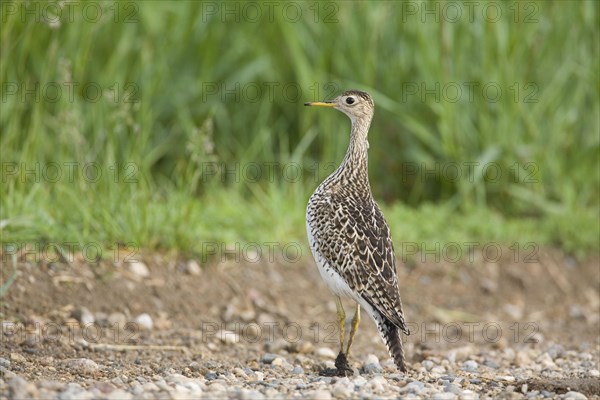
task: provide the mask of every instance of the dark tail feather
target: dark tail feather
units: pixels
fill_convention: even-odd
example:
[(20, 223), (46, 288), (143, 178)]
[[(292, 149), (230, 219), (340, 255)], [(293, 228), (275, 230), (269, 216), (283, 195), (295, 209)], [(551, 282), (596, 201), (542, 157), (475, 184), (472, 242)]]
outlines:
[(389, 321), (385, 319), (379, 324), (379, 329), (383, 339), (384, 340), (390, 354), (399, 370), (404, 373), (406, 372), (406, 368), (403, 345), (401, 340), (399, 328)]

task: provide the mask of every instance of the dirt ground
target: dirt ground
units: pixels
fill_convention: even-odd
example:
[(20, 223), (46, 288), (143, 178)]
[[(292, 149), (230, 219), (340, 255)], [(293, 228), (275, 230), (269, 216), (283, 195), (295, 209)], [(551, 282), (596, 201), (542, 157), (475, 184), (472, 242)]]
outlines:
[[(322, 283), (310, 255), (292, 263), (275, 260), (270, 262), (229, 259), (198, 266), (197, 262), (177, 255), (152, 253), (135, 256), (148, 268), (108, 260), (89, 264), (80, 256), (67, 262), (40, 260), (31, 254), (18, 257), (15, 280), (1, 299), (2, 340), (0, 357), (10, 361), (9, 370), (29, 381), (54, 380), (87, 384), (124, 376), (153, 376), (170, 369), (191, 377), (238, 367), (256, 369), (266, 353), (305, 355), (302, 362), (306, 374), (315, 374), (327, 364), (322, 361), (330, 348), (337, 354), (338, 344), (334, 298)], [(405, 339), (409, 367), (431, 357), (451, 357), (467, 359), (472, 352), (486, 359), (501, 350), (559, 346), (562, 350), (588, 351), (597, 370), (600, 353), (600, 259), (596, 257), (580, 262), (556, 250), (542, 248), (533, 260), (516, 260), (508, 253), (495, 263), (485, 261), (481, 256), (455, 263), (422, 260), (418, 257), (398, 266), (399, 281), (406, 316), (413, 333)], [(558, 393), (576, 390), (591, 397), (600, 393), (598, 380), (567, 373), (549, 379), (543, 375), (525, 382), (531, 387)], [(364, 313), (350, 360), (351, 364), (373, 353), (382, 361), (390, 358), (372, 322)], [(70, 361), (80, 358), (91, 359), (103, 367), (88, 375), (74, 372)], [(13, 273), (11, 258), (3, 254), (1, 277), (4, 285)], [(348, 318), (352, 315), (352, 305), (346, 302)]]

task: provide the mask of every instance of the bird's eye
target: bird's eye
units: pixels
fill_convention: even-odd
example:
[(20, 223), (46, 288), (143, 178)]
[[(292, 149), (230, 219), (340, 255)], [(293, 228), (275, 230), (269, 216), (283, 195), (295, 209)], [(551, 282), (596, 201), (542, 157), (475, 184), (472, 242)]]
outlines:
[(347, 97), (346, 100), (346, 104), (349, 104), (350, 105), (354, 103), (355, 101), (356, 100), (352, 97)]

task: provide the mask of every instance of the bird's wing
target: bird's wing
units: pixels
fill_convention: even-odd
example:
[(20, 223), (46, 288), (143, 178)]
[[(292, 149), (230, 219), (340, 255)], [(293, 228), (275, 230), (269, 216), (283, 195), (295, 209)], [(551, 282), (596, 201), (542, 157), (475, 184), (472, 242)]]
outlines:
[(355, 291), (366, 301), (405, 333), (409, 334), (404, 318), (397, 280), (394, 251), (389, 228), (380, 209), (374, 201), (357, 201), (347, 197), (342, 201), (334, 201), (326, 235), (330, 237), (335, 245), (322, 253), (331, 265), (335, 265), (338, 272), (347, 283), (351, 289)]

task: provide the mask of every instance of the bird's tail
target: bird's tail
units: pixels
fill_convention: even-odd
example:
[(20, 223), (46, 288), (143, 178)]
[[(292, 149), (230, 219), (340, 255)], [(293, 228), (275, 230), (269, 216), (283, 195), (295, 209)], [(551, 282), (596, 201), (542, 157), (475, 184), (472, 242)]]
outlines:
[(378, 326), (381, 335), (388, 349), (390, 355), (393, 359), (397, 367), (401, 372), (405, 373), (406, 369), (404, 351), (399, 328), (387, 319), (384, 318)]

